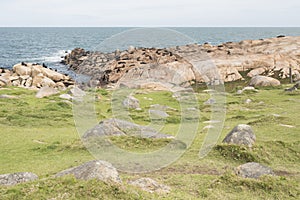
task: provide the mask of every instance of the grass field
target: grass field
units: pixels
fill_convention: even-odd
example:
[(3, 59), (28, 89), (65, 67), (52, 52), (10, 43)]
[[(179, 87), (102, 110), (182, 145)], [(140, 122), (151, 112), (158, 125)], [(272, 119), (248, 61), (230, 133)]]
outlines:
[[(240, 95), (235, 94), (238, 87), (226, 86), (226, 121), (217, 145), (213, 149), (205, 158), (201, 159), (197, 155), (207, 133), (205, 121), (210, 120), (211, 112), (210, 106), (203, 103), (211, 97), (208, 93), (200, 90), (196, 94), (200, 109), (200, 119), (198, 131), (194, 141), (181, 158), (169, 166), (157, 171), (141, 174), (119, 173), (124, 183), (120, 185), (109, 184), (94, 180), (88, 181), (76, 181), (73, 177), (55, 178), (51, 176), (60, 171), (83, 163), (95, 159), (84, 147), (76, 130), (72, 112), (72, 103), (59, 98), (58, 95), (42, 99), (35, 99), (35, 91), (18, 88), (0, 88), (0, 94), (15, 95), (16, 99), (0, 99), (0, 174), (30, 171), (40, 176), (39, 180), (11, 187), (0, 186), (0, 199), (300, 199), (300, 104), (300, 92), (285, 93), (282, 89), (290, 85), (285, 85), (277, 88), (262, 88), (257, 92), (245, 92)], [(166, 105), (172, 108), (166, 111), (169, 115), (162, 130), (163, 133), (175, 135), (180, 124), (180, 104), (167, 92), (160, 92), (138, 91), (135, 97), (140, 99), (142, 111), (130, 110), (130, 116), (137, 124), (147, 125), (150, 121), (148, 110), (152, 104)], [(252, 149), (230, 145), (225, 145), (221, 143), (225, 136), (238, 124), (250, 124), (256, 133), (257, 141)], [(234, 175), (234, 168), (251, 160), (271, 167), (277, 175), (273, 177), (266, 176), (257, 180), (240, 178)], [(127, 180), (133, 180), (139, 177), (149, 177), (169, 186), (173, 190), (168, 194), (160, 195), (147, 193), (127, 184)], [(157, 149), (160, 145), (165, 145), (167, 141), (163, 140), (138, 139), (121, 137), (112, 139), (115, 144), (123, 148), (133, 151), (141, 151), (145, 146), (150, 150)], [(111, 101), (112, 96), (110, 91), (98, 90), (95, 105), (98, 120), (112, 117)], [(245, 99), (251, 99), (252, 103), (246, 104)]]

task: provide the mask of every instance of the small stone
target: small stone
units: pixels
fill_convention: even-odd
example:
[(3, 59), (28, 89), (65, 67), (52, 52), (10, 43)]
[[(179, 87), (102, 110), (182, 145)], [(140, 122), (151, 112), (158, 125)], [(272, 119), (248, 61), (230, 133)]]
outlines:
[(211, 98), (209, 99), (205, 102), (204, 101), (204, 105), (212, 105), (216, 103), (216, 100)]
[(140, 105), (139, 100), (134, 97), (130, 95), (130, 96), (127, 97), (123, 102), (123, 106), (127, 108), (134, 109), (136, 109), (140, 107)]
[(264, 166), (258, 163), (253, 162), (249, 162), (251, 163), (248, 163), (238, 166), (235, 170), (236, 175), (240, 176), (244, 178), (252, 178), (257, 179), (261, 176), (266, 175), (274, 175), (274, 174), (271, 168)]
[(151, 117), (152, 118), (156, 119), (159, 118), (166, 118), (170, 116), (164, 111), (160, 110), (151, 110), (150, 108), (149, 113)]
[(243, 93), (243, 90), (238, 90), (237, 93), (239, 95)]
[(250, 99), (246, 99), (245, 102), (245, 104), (249, 104), (253, 101)]
[(152, 179), (148, 178), (140, 178), (140, 179), (133, 181), (129, 181), (128, 184), (136, 186), (142, 189), (142, 190), (146, 191), (150, 193), (156, 193), (160, 194), (169, 193), (171, 190), (172, 189), (168, 186), (161, 184), (157, 182)]
[(74, 99), (73, 98), (71, 95), (67, 94), (61, 94), (59, 97), (63, 99), (70, 100)]

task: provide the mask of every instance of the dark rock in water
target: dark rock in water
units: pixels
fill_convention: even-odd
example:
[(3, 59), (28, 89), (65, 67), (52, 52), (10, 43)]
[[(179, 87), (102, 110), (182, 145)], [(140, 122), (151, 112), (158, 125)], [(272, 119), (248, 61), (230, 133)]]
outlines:
[(274, 174), (271, 168), (264, 166), (258, 163), (252, 162), (238, 166), (235, 170), (235, 173), (239, 176), (243, 177), (244, 178), (253, 178), (257, 179), (261, 176), (266, 175), (274, 175)]
[(73, 175), (76, 177), (75, 178), (84, 180), (97, 179), (106, 182), (111, 182), (120, 183), (122, 182), (117, 171), (115, 167), (114, 167), (109, 163), (105, 161), (98, 160), (94, 160), (83, 164), (79, 166), (68, 169), (63, 171), (56, 174), (56, 177), (59, 177), (67, 175)]
[(133, 136), (145, 138), (149, 138), (160, 139), (158, 138), (172, 139), (175, 137), (170, 135), (160, 133), (153, 129), (145, 126), (138, 125), (134, 123), (123, 120), (117, 119), (111, 118), (113, 119), (108, 119), (100, 122), (99, 125), (96, 126), (90, 130), (87, 131), (83, 136), (83, 138), (95, 137), (100, 136)]
[(283, 38), (287, 36), (284, 35), (278, 35), (277, 38)]
[(0, 175), (0, 185), (5, 185), (10, 186), (15, 185), (21, 183), (32, 181), (38, 179), (38, 177), (37, 175), (30, 172), (18, 172), (20, 173), (6, 174)]
[(254, 144), (256, 140), (256, 137), (252, 129), (249, 125), (239, 124), (241, 125), (236, 126), (225, 138), (223, 141), (223, 143), (239, 145), (245, 145), (249, 147), (252, 147)]

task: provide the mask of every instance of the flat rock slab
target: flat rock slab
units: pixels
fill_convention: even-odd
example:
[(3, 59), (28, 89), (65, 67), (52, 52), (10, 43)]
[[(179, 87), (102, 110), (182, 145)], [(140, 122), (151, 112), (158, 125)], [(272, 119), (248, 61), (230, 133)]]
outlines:
[(133, 181), (128, 182), (128, 184), (136, 186), (140, 188), (145, 191), (152, 193), (158, 193), (160, 194), (165, 193), (169, 193), (171, 190), (172, 189), (168, 186), (161, 184), (157, 182), (152, 179), (148, 178), (140, 178), (140, 179)]
[(57, 89), (50, 87), (42, 87), (38, 92), (37, 91), (36, 98), (42, 98), (57, 94), (59, 93)]
[(256, 140), (256, 137), (250, 125), (241, 124), (237, 126), (224, 138), (223, 143), (239, 145), (244, 145), (250, 147), (252, 147), (254, 144)]
[(245, 178), (253, 178), (257, 179), (261, 176), (266, 175), (274, 175), (274, 174), (271, 168), (264, 166), (258, 163), (253, 162), (249, 162), (251, 163), (248, 163), (238, 166), (235, 171), (237, 175), (242, 177)]
[(276, 79), (271, 77), (261, 76), (256, 76), (252, 78), (249, 84), (250, 86), (259, 87), (273, 86), (273, 87), (275, 86), (279, 86), (281, 84), (279, 80)]
[(122, 182), (117, 171), (115, 167), (114, 167), (109, 163), (105, 161), (98, 160), (94, 160), (83, 164), (79, 166), (68, 169), (63, 171), (56, 174), (56, 177), (59, 177), (67, 175), (73, 175), (76, 177), (75, 178), (84, 180), (97, 179), (106, 182), (111, 182), (120, 183)]
[(0, 175), (0, 185), (4, 185), (9, 186), (15, 185), (21, 183), (32, 181), (38, 179), (38, 176), (36, 174), (29, 172), (20, 172), (18, 173), (6, 174)]
[(17, 98), (19, 97), (10, 95), (2, 94), (4, 95), (0, 95), (0, 99), (19, 99)]
[(139, 125), (134, 123), (123, 120), (112, 118), (113, 119), (108, 119), (100, 122), (99, 125), (97, 125), (93, 128), (87, 131), (83, 136), (83, 138), (88, 138), (94, 136), (133, 136), (145, 138), (152, 138), (157, 139), (161, 138), (168, 139), (172, 139), (175, 137), (170, 135), (160, 133), (153, 129), (148, 127)]

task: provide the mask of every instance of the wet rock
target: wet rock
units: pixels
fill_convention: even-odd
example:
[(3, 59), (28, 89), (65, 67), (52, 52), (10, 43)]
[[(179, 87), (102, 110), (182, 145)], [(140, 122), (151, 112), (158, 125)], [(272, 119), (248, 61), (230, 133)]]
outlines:
[(239, 176), (243, 177), (244, 178), (252, 178), (257, 179), (261, 176), (266, 175), (274, 175), (274, 174), (271, 168), (264, 166), (258, 163), (252, 162), (238, 166), (235, 170), (235, 173)]
[(146, 191), (150, 193), (157, 193), (161, 194), (166, 193), (170, 193), (171, 189), (170, 187), (159, 183), (150, 178), (140, 178), (140, 179), (133, 181), (129, 181), (128, 184), (136, 186), (142, 189), (142, 190)]
[(63, 171), (56, 174), (56, 177), (59, 177), (69, 175), (73, 175), (76, 177), (75, 178), (84, 180), (97, 179), (106, 182), (111, 182), (120, 183), (122, 182), (117, 171), (115, 167), (114, 167), (109, 163), (105, 161), (99, 160), (95, 160), (83, 164), (79, 166), (68, 169)]
[(256, 137), (250, 125), (241, 124), (237, 126), (224, 138), (223, 143), (238, 145), (244, 145), (250, 147), (252, 147), (254, 144), (256, 140)]
[(33, 181), (39, 178), (38, 177), (36, 174), (29, 172), (18, 172), (20, 173), (6, 174), (0, 175), (0, 185), (4, 185), (9, 186), (15, 185), (21, 183), (32, 181)]

